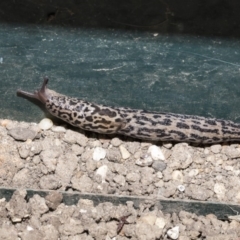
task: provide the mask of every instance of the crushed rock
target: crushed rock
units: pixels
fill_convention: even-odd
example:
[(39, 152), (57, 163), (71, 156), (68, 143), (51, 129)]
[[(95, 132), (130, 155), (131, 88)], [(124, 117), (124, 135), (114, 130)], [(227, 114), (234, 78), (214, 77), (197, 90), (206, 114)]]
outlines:
[[(158, 143), (142, 142), (137, 140), (106, 136), (94, 134), (89, 137), (82, 132), (55, 126), (47, 130), (42, 130), (34, 123), (19, 122), (8, 120), (0, 120), (0, 185), (11, 188), (56, 190), (122, 195), (163, 197), (171, 199), (214, 201), (220, 201), (240, 204), (240, 183), (239, 179), (240, 171), (240, 144), (202, 146), (193, 146), (186, 143)], [(60, 203), (61, 197), (57, 196), (47, 199), (36, 197), (26, 202), (23, 192), (17, 196), (14, 195), (9, 203), (1, 202), (1, 222), (0, 239), (28, 239), (33, 238), (48, 239), (112, 239), (117, 236), (116, 229), (121, 217), (130, 212), (134, 215), (128, 218), (129, 224), (125, 224), (120, 233), (121, 239), (155, 239), (161, 236), (172, 237), (166, 232), (179, 226), (179, 239), (199, 239), (211, 236), (214, 239), (227, 239), (239, 237), (240, 222), (234, 220), (227, 222), (221, 221), (211, 216), (206, 217), (193, 215), (189, 213), (184, 216), (164, 215), (159, 211), (155, 216), (159, 223), (150, 227), (138, 219), (143, 213), (136, 214), (134, 210), (126, 210), (127, 206), (120, 206), (125, 212), (116, 216), (112, 216), (119, 206), (111, 206), (112, 210), (107, 211), (102, 209), (105, 203), (93, 208), (94, 212), (87, 211), (86, 215), (76, 210), (77, 206), (68, 207)], [(98, 211), (103, 211), (105, 215), (101, 215)], [(80, 214), (82, 221), (78, 221)], [(179, 191), (179, 185), (183, 190)], [(34, 204), (39, 206), (34, 208)], [(39, 215), (40, 220), (36, 220)], [(161, 230), (158, 226), (163, 226)], [(57, 215), (61, 212), (62, 216)]]

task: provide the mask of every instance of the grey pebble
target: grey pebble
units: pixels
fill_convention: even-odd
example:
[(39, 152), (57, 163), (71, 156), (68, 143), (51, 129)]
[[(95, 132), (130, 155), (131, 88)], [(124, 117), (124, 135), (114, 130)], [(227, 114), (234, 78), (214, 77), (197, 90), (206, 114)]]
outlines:
[(186, 195), (191, 196), (192, 199), (197, 200), (201, 200), (203, 201), (208, 199), (214, 195), (213, 191), (207, 189), (201, 186), (193, 184), (190, 184), (190, 185), (186, 187), (185, 191)]
[(27, 187), (30, 183), (29, 178), (30, 180), (30, 173), (29, 169), (25, 168), (22, 169), (16, 173), (14, 177), (13, 178), (12, 183), (14, 187)]
[(49, 193), (45, 198), (47, 206), (51, 209), (53, 210), (57, 209), (57, 208), (62, 201), (63, 199), (63, 195), (59, 192), (56, 191)]
[(27, 145), (25, 144), (21, 146), (20, 146), (19, 150), (19, 154), (21, 158), (26, 159), (29, 155), (30, 151), (29, 146), (25, 146)]
[(81, 155), (84, 151), (84, 147), (80, 146), (77, 144), (73, 144), (71, 147), (72, 150), (74, 154), (78, 155), (77, 156)]
[(219, 144), (214, 144), (216, 145), (212, 145), (210, 148), (212, 152), (216, 154), (221, 152), (222, 146)]
[(166, 169), (167, 165), (164, 161), (156, 160), (157, 161), (153, 161), (152, 168), (156, 171), (161, 171), (161, 172)]
[(74, 175), (72, 179), (71, 178), (72, 187), (75, 189), (79, 190), (79, 191), (88, 193), (92, 192), (92, 188), (93, 184), (92, 180), (87, 175), (83, 175), (79, 177), (78, 175)]
[(115, 147), (119, 147), (122, 143), (122, 141), (118, 138), (114, 138), (111, 140), (111, 144)]
[(61, 155), (58, 159), (58, 160), (56, 168), (56, 174), (61, 181), (61, 183), (63, 186), (63, 187), (67, 186), (70, 182), (71, 179), (74, 171), (77, 167), (78, 161), (78, 159), (76, 155), (72, 153), (66, 153), (65, 155)]
[(126, 181), (124, 176), (120, 175), (116, 175), (113, 179), (114, 182), (121, 186), (125, 186)]
[(45, 175), (40, 178), (39, 185), (40, 189), (46, 189), (55, 190), (61, 187), (62, 185), (61, 183), (55, 174), (51, 175)]
[(52, 151), (45, 150), (41, 152), (40, 157), (40, 158), (46, 167), (48, 172), (52, 172), (55, 171), (57, 163), (57, 157), (59, 157), (60, 153), (61, 152), (57, 151), (52, 150)]
[(26, 190), (16, 190), (13, 194), (10, 201), (6, 204), (6, 208), (8, 211), (8, 215), (14, 223), (19, 222), (21, 222), (23, 218), (25, 218), (29, 217), (31, 211), (29, 205), (26, 203), (25, 198), (27, 194)]
[(107, 151), (107, 155), (106, 155), (108, 160), (112, 162), (121, 162), (121, 154), (119, 150), (120, 149), (113, 147), (115, 148), (108, 149)]
[(49, 209), (45, 202), (45, 200), (42, 196), (41, 198), (38, 194), (36, 194), (31, 198), (30, 198), (29, 202), (31, 210), (31, 214), (35, 215), (40, 216), (48, 211)]
[(131, 182), (139, 182), (140, 178), (140, 174), (135, 172), (131, 172), (127, 174), (126, 177), (126, 181)]
[(32, 140), (36, 137), (37, 133), (37, 132), (34, 131), (27, 128), (17, 127), (15, 128), (13, 128), (8, 131), (8, 134), (16, 140), (21, 141), (27, 141), (25, 140), (30, 139)]

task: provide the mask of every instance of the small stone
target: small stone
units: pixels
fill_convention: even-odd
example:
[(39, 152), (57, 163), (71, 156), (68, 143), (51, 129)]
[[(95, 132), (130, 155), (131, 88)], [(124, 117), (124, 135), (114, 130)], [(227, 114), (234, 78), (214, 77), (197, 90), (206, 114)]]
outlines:
[(123, 145), (120, 145), (119, 147), (122, 157), (124, 160), (128, 159), (131, 155)]
[(194, 176), (198, 175), (199, 171), (198, 169), (191, 169), (188, 174), (189, 177), (194, 177)]
[(180, 192), (184, 192), (185, 190), (185, 186), (183, 185), (178, 185), (177, 188)]
[(45, 130), (46, 130), (50, 129), (53, 125), (53, 123), (51, 119), (45, 118), (43, 119), (42, 119), (38, 125), (40, 128), (40, 129)]
[(155, 223), (155, 225), (162, 229), (165, 227), (166, 223), (165, 219), (161, 217), (157, 217)]
[(41, 177), (39, 182), (39, 186), (42, 190), (43, 189), (55, 190), (61, 187), (62, 185), (60, 181), (59, 180), (56, 175), (45, 175)]
[(157, 161), (153, 161), (152, 168), (156, 171), (160, 171), (160, 172), (166, 169), (167, 165), (166, 163), (160, 160), (155, 160)]
[(151, 215), (153, 214), (149, 215), (151, 214), (147, 215), (145, 215), (140, 217), (138, 220), (138, 221), (146, 223), (150, 225), (154, 225), (156, 221), (157, 218), (156, 215)]
[(28, 139), (34, 139), (36, 137), (37, 133), (37, 132), (34, 131), (27, 128), (15, 127), (17, 128), (13, 128), (8, 131), (8, 134), (16, 140), (22, 141), (26, 141)]
[(122, 143), (122, 141), (118, 138), (114, 138), (111, 140), (111, 144), (115, 147), (117, 147), (121, 145)]
[(5, 127), (13, 121), (6, 119), (4, 119), (0, 121), (1, 126)]
[(20, 147), (19, 150), (19, 154), (21, 158), (25, 159), (29, 156), (30, 150), (26, 145), (24, 145)]
[(61, 154), (56, 150), (57, 151), (52, 150), (52, 151), (45, 150), (41, 152), (40, 157), (40, 158), (46, 167), (48, 171), (48, 172), (52, 172), (55, 171), (57, 163), (57, 157)]
[(113, 179), (113, 181), (120, 185), (121, 186), (125, 186), (126, 181), (124, 177), (121, 175), (116, 175)]
[(66, 128), (65, 128), (62, 126), (53, 126), (52, 129), (53, 132), (61, 133), (65, 133), (66, 132)]
[(93, 155), (93, 160), (96, 161), (100, 161), (100, 160), (105, 158), (106, 154), (106, 150), (100, 147), (96, 147), (94, 150)]
[(235, 158), (239, 158), (240, 156), (240, 149), (238, 148), (236, 148), (232, 145), (228, 146), (224, 146), (222, 149), (222, 152), (226, 154), (228, 157), (233, 159)]
[(179, 235), (179, 226), (175, 226), (177, 227), (174, 227), (170, 229), (167, 231), (167, 235), (172, 239), (178, 239)]
[(31, 213), (34, 215), (38, 215), (39, 216), (47, 212), (49, 209), (45, 202), (45, 200), (42, 196), (41, 198), (38, 194), (35, 194), (29, 201), (31, 209)]
[(96, 170), (96, 174), (101, 176), (102, 180), (102, 182), (105, 182), (106, 177), (108, 169), (108, 166), (107, 165), (103, 165)]
[(139, 182), (140, 178), (140, 174), (139, 174), (135, 172), (131, 172), (126, 175), (126, 180), (129, 182)]
[(77, 168), (78, 162), (78, 157), (74, 154), (70, 152), (69, 152), (64, 155), (61, 155), (58, 159), (58, 160), (55, 172), (58, 177), (58, 179), (60, 179), (63, 186), (64, 186), (68, 185), (71, 179), (75, 169)]
[(172, 174), (172, 179), (177, 181), (181, 183), (183, 182), (183, 176), (182, 172), (178, 170), (174, 170)]
[(28, 204), (25, 199), (25, 198), (27, 194), (26, 190), (16, 190), (13, 194), (10, 200), (6, 205), (6, 209), (8, 210), (8, 214), (12, 221), (12, 222), (16, 223), (17, 222), (21, 222), (23, 218), (28, 218), (30, 215), (30, 208)]
[(220, 153), (220, 152), (222, 148), (223, 147), (219, 144), (214, 144), (216, 145), (212, 145), (210, 148), (212, 152), (216, 154), (219, 153)]
[(172, 168), (173, 169), (185, 169), (191, 165), (193, 161), (193, 154), (194, 150), (186, 143), (178, 143), (172, 148), (172, 152), (171, 157), (170, 156), (171, 161), (169, 161), (168, 166)]
[(192, 199), (196, 200), (200, 200), (204, 201), (213, 196), (213, 191), (212, 191), (200, 186), (201, 185), (191, 184), (187, 187), (185, 191), (186, 195), (191, 196)]
[(86, 175), (78, 176), (79, 175), (74, 175), (72, 179), (71, 178), (72, 186), (73, 188), (78, 190), (82, 192), (90, 193), (92, 191), (92, 187), (93, 183), (91, 179), (87, 176)]
[(45, 200), (48, 207), (52, 210), (58, 209), (56, 208), (59, 206), (63, 199), (63, 195), (60, 193), (55, 191), (50, 193), (45, 197)]
[(87, 172), (90, 172), (88, 173), (93, 172), (97, 169), (98, 165), (97, 167), (97, 162), (91, 159), (89, 159), (86, 163), (86, 168)]
[(79, 144), (73, 144), (71, 147), (72, 150), (74, 154), (78, 156), (82, 154), (84, 152), (84, 148), (83, 147), (78, 145)]
[(135, 163), (136, 165), (144, 167), (145, 166), (151, 166), (153, 163), (153, 159), (147, 154), (141, 158), (136, 160)]
[[(83, 226), (82, 225), (82, 221), (77, 219), (69, 218), (59, 227), (59, 231), (61, 234), (69, 236), (70, 235), (76, 235), (81, 234), (84, 230)], [(65, 239), (67, 239), (66, 237)]]
[(224, 184), (222, 183), (216, 183), (214, 186), (214, 191), (216, 194), (219, 200), (223, 200), (225, 197), (226, 189)]
[(13, 178), (13, 181), (12, 182), (14, 187), (23, 187), (23, 186), (25, 187), (29, 185), (30, 172), (29, 169), (25, 168), (22, 169), (18, 172), (17, 172)]
[(166, 149), (171, 149), (173, 145), (172, 143), (163, 143), (163, 147), (168, 148)]
[(121, 154), (119, 150), (120, 149), (114, 148), (110, 148), (112, 149), (108, 149), (107, 155), (107, 159), (110, 161), (115, 162), (121, 162)]
[(162, 151), (158, 146), (154, 145), (153, 145), (149, 147), (148, 152), (148, 154), (149, 152), (153, 160), (160, 160), (164, 161), (165, 160), (165, 156), (164, 156)]

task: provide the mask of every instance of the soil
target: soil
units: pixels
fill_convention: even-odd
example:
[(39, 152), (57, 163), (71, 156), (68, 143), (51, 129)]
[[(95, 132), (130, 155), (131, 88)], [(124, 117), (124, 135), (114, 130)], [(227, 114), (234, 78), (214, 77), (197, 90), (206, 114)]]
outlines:
[[(190, 145), (186, 143), (158, 143), (146, 142), (118, 136), (105, 136), (69, 128), (69, 126), (52, 126), (46, 127), (41, 124), (11, 121), (12, 120), (0, 120), (0, 183), (3, 188), (17, 188), (9, 202), (5, 199), (0, 199), (0, 239), (62, 239), (104, 239), (108, 240), (135, 239), (178, 239), (182, 240), (199, 239), (231, 239), (236, 240), (240, 238), (240, 219), (237, 212), (233, 212), (233, 217), (226, 220), (218, 219), (216, 215), (210, 214), (203, 216), (184, 211), (180, 211), (172, 214), (166, 213), (151, 201), (142, 202), (136, 209), (132, 201), (117, 206), (110, 202), (105, 202), (95, 205), (91, 199), (80, 199), (76, 205), (67, 205), (63, 203), (61, 191), (87, 193), (156, 198), (221, 202), (240, 204), (240, 144), (219, 144), (208, 146)], [(48, 196), (42, 197), (37, 194), (28, 199), (26, 189), (52, 190)]]

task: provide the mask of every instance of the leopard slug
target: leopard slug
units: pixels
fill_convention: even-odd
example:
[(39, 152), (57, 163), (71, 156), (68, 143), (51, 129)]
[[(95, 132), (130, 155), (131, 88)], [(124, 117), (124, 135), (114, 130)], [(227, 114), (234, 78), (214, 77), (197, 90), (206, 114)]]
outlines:
[(232, 141), (240, 141), (240, 124), (226, 120), (211, 118), (206, 118), (198, 116), (185, 115), (170, 113), (161, 113), (121, 107), (110, 107), (89, 102), (59, 94), (47, 88), (48, 78), (44, 78), (44, 79), (41, 89), (31, 93), (20, 90), (16, 92), (22, 95), (40, 100), (51, 114), (59, 118), (76, 127), (86, 130), (104, 134), (117, 134), (124, 135), (139, 139), (154, 141), (171, 141), (209, 144)]

